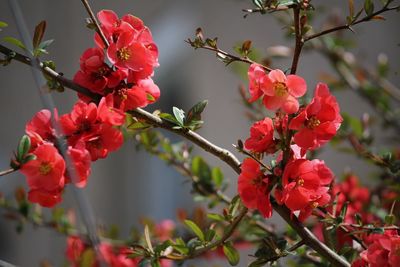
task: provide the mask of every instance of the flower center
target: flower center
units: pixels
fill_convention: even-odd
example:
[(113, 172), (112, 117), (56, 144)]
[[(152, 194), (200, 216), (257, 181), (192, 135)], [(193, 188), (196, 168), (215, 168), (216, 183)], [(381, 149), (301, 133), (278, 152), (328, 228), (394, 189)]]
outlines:
[(286, 96), (288, 92), (288, 89), (285, 83), (279, 82), (275, 82), (273, 86), (274, 86), (275, 94), (276, 96), (281, 97)]
[(103, 76), (107, 76), (109, 72), (109, 69), (107, 67), (103, 66), (104, 67), (101, 67), (98, 69), (96, 74), (98, 75), (95, 75), (99, 77), (99, 78)]
[(46, 175), (51, 172), (52, 168), (52, 165), (50, 163), (46, 162), (42, 162), (39, 168), (39, 173), (42, 175)]
[(312, 129), (313, 129), (319, 126), (320, 125), (320, 121), (314, 116), (313, 116), (305, 122), (306, 127)]
[(319, 203), (317, 202), (312, 202), (311, 204), (312, 208), (317, 208), (319, 205)]
[(124, 61), (128, 60), (131, 56), (130, 51), (125, 47), (120, 48), (117, 52), (117, 56), (120, 60)]
[(304, 179), (300, 178), (299, 178), (296, 183), (298, 187), (299, 186), (303, 186), (304, 184)]

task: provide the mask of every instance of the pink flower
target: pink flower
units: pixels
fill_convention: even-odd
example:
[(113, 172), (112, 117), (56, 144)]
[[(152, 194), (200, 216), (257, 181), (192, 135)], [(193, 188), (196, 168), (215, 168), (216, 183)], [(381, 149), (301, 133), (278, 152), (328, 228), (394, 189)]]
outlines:
[(299, 130), (294, 136), (294, 142), (304, 150), (313, 149), (317, 148), (328, 142), (331, 138), (335, 136), (343, 120), (340, 114), (339, 106), (334, 96), (330, 94), (329, 89), (326, 84), (319, 83), (316, 88), (314, 97), (311, 103), (301, 111), (299, 115), (290, 122), (289, 128), (293, 130)]
[(253, 63), (250, 67), (248, 71), (249, 86), (249, 90), (251, 98), (247, 101), (251, 102), (255, 101), (263, 95), (263, 91), (262, 88), (265, 80), (267, 76), (264, 70), (260, 65)]
[(300, 76), (294, 75), (290, 75), (286, 76), (280, 69), (273, 70), (266, 74), (262, 67), (257, 64), (252, 64), (249, 69), (248, 73), (249, 83), (249, 89), (251, 97), (248, 102), (252, 102), (263, 96), (263, 102), (266, 108), (273, 110), (281, 109), (288, 114), (296, 113), (299, 108), (299, 104), (296, 98), (303, 96), (306, 91), (306, 82)]
[(270, 193), (268, 191), (268, 179), (263, 173), (260, 169), (259, 163), (254, 160), (250, 158), (246, 158), (243, 162), (241, 166), (241, 173), (238, 179), (238, 192), (243, 203), (247, 208), (252, 209), (258, 209), (263, 216), (267, 218), (272, 217), (272, 207), (269, 198)]
[(277, 69), (271, 71), (265, 78), (263, 81), (263, 85), (261, 89), (265, 95), (263, 99), (264, 104), (267, 109), (275, 110), (281, 108), (285, 113), (291, 114), (297, 112), (299, 108), (299, 104), (296, 98), (303, 96), (307, 89), (305, 80), (299, 76), (295, 75), (290, 75), (286, 76), (281, 70)]
[(253, 152), (261, 153), (265, 152), (270, 153), (274, 153), (276, 150), (276, 148), (273, 135), (274, 135), (274, 131), (273, 124), (272, 120), (269, 118), (265, 118), (265, 119), (254, 123), (250, 129), (250, 136), (245, 142), (245, 148), (250, 150)]

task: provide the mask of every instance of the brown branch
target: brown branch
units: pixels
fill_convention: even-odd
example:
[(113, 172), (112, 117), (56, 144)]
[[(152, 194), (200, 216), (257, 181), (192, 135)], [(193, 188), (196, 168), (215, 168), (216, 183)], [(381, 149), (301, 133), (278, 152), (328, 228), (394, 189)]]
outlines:
[(2, 171), (0, 171), (0, 176), (3, 176), (14, 172), (18, 170), (17, 169), (12, 168)]
[(333, 32), (342, 30), (347, 29), (351, 29), (351, 26), (353, 26), (363, 22), (366, 22), (371, 20), (376, 16), (387, 11), (394, 10), (398, 9), (400, 6), (390, 7), (389, 8), (386, 4), (382, 9), (375, 12), (370, 15), (364, 17), (360, 19), (350, 23), (348, 23), (344, 25), (334, 27), (311, 35), (304, 38), (304, 42), (314, 39)]
[[(185, 129), (173, 129), (174, 125), (150, 113), (138, 108), (130, 112), (133, 115), (144, 120), (148, 123), (156, 127), (165, 129), (169, 131), (177, 134), (191, 141), (206, 151), (217, 157), (229, 165), (236, 173), (240, 174), (240, 161), (229, 151), (213, 144), (209, 141), (195, 132)], [(287, 207), (281, 206), (274, 202), (273, 207), (288, 224), (296, 231), (306, 244), (336, 266), (343, 266), (347, 267), (351, 265), (340, 256), (318, 240), (309, 229), (303, 226)], [(64, 85), (77, 92), (76, 88), (83, 89), (72, 81), (67, 82), (71, 87)], [(52, 77), (57, 80), (62, 76), (53, 71), (47, 73)], [(89, 90), (85, 89), (86, 90), (79, 90), (83, 93), (86, 91), (93, 95)], [(3, 52), (2, 46), (0, 44), (0, 52)], [(26, 64), (31, 65), (29, 62), (20, 61)], [(241, 213), (246, 210), (247, 214), (247, 209), (242, 209)], [(4, 54), (9, 55), (9, 51)], [(66, 79), (63, 76), (64, 83)], [(241, 219), (244, 215), (241, 217), (236, 217)]]
[(102, 31), (100, 26), (89, 4), (88, 0), (81, 0), (86, 10), (90, 17), (96, 28), (97, 33), (99, 34), (102, 40), (106, 47), (110, 46), (109, 45), (109, 43), (106, 37), (105, 36), (103, 31)]
[(294, 17), (295, 37), (295, 47), (294, 54), (291, 67), (291, 74), (295, 74), (296, 73), (299, 60), (302, 48), (304, 43), (303, 41), (302, 34), (300, 26), (300, 8), (301, 7), (297, 6), (294, 9), (293, 7)]

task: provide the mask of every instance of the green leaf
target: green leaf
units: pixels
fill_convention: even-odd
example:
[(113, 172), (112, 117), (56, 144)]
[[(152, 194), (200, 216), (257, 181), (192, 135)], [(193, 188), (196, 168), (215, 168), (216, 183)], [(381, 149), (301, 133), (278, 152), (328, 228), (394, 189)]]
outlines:
[(207, 242), (211, 242), (214, 238), (216, 234), (215, 230), (211, 229), (208, 229), (205, 234), (205, 239)]
[(177, 120), (176, 120), (174, 116), (168, 113), (160, 113), (158, 116), (163, 119), (168, 121), (174, 124), (178, 124), (177, 125), (179, 124)]
[(24, 157), (28, 152), (31, 146), (31, 144), (29, 136), (25, 135), (21, 138), (21, 139), (18, 145), (17, 154), (17, 158), (19, 159), (23, 159)]
[(192, 230), (195, 235), (202, 241), (205, 241), (205, 237), (203, 232), (202, 231), (193, 221), (189, 220), (184, 220), (185, 225), (191, 230)]
[(185, 112), (183, 110), (176, 107), (173, 107), (173, 113), (177, 122), (178, 122), (180, 126), (184, 126), (185, 114)]
[(231, 266), (235, 266), (239, 263), (240, 259), (240, 256), (238, 252), (233, 246), (231, 242), (226, 242), (223, 247), (223, 251), (228, 261)]
[(203, 158), (199, 156), (195, 156), (192, 160), (191, 171), (192, 169), (193, 174), (195, 174), (201, 181), (210, 183), (209, 182), (211, 181), (211, 172), (210, 168)]
[(368, 16), (372, 15), (372, 14), (374, 10), (374, 5), (373, 0), (365, 0), (364, 5), (364, 9), (366, 13)]
[(253, 4), (259, 8), (263, 8), (264, 6), (264, 2), (266, 1), (262, 0), (252, 0)]
[(51, 39), (44, 41), (39, 44), (39, 48), (44, 50), (48, 48), (47, 47), (51, 45), (54, 41), (54, 39)]
[(150, 263), (151, 267), (161, 267), (161, 265), (158, 259), (152, 259)]
[(19, 40), (15, 38), (11, 37), (4, 37), (3, 39), (4, 41), (17, 46), (23, 50), (27, 50), (24, 44)]
[(8, 26), (8, 24), (6, 22), (0, 21), (0, 28), (3, 28)]
[(33, 48), (36, 49), (38, 47), (42, 40), (46, 29), (46, 21), (41, 21), (35, 28), (34, 35), (32, 43), (33, 44)]
[(217, 221), (225, 221), (225, 220), (224, 216), (220, 215), (221, 214), (210, 213), (206, 215), (208, 216), (207, 217), (212, 220)]
[(193, 120), (200, 121), (201, 119), (201, 114), (204, 110), (208, 103), (208, 100), (203, 100), (194, 105), (188, 112), (187, 114), (186, 121), (187, 124), (193, 121)]
[(296, 4), (300, 3), (299, 2), (298, 0), (283, 0), (279, 1), (278, 7), (279, 6), (288, 6)]
[(221, 187), (223, 180), (223, 174), (220, 168), (219, 167), (215, 167), (212, 169), (211, 176), (214, 183), (217, 187)]

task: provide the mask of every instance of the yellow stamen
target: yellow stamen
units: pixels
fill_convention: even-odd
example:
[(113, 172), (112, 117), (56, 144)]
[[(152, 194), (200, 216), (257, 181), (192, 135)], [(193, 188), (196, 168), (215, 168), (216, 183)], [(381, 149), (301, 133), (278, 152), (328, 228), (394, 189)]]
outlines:
[(279, 82), (275, 82), (273, 85), (275, 91), (275, 95), (281, 97), (286, 96), (288, 93), (288, 89), (285, 83)]
[(313, 129), (319, 126), (320, 125), (320, 121), (314, 116), (311, 117), (311, 118), (307, 120), (305, 124), (307, 128)]
[(43, 162), (43, 164), (42, 162), (39, 168), (39, 173), (42, 175), (46, 175), (51, 172), (52, 168), (52, 165), (51, 164), (47, 162)]
[(124, 61), (128, 60), (131, 56), (130, 51), (125, 47), (120, 48), (117, 52), (117, 56), (120, 60)]

